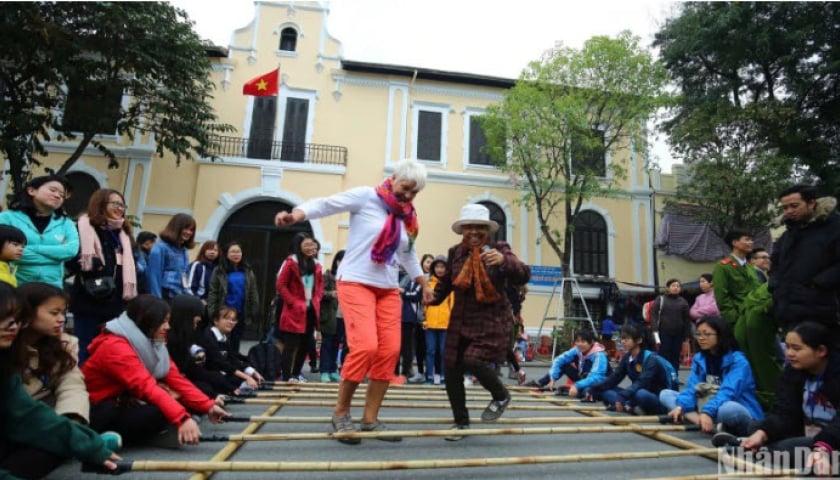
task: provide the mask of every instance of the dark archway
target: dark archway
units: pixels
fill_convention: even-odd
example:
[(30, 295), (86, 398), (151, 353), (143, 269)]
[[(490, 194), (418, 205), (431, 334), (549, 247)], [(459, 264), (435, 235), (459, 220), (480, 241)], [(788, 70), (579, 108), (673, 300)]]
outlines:
[(77, 219), (80, 214), (85, 212), (90, 198), (94, 192), (101, 187), (95, 178), (88, 174), (83, 172), (74, 171), (66, 174), (65, 176), (71, 186), (71, 194), (68, 199), (64, 202), (63, 206), (65, 210), (71, 218)]
[(490, 215), (490, 219), (494, 221), (499, 225), (499, 229), (493, 236), (493, 241), (503, 241), (507, 242), (506, 234), (507, 232), (506, 219), (506, 215), (503, 209), (495, 203), (490, 201), (481, 201), (476, 203), (478, 203), (488, 208)]
[(274, 226), (274, 217), (278, 211), (291, 211), (293, 206), (281, 201), (265, 200), (251, 203), (243, 206), (234, 212), (225, 222), (218, 235), (218, 242), (223, 246), (234, 239), (241, 244), (246, 259), (253, 268), (257, 280), (262, 314), (262, 320), (259, 325), (247, 325), (245, 339), (258, 339), (263, 337), (269, 326), (267, 314), (271, 302), (275, 296), (276, 275), (282, 263), (290, 253), (292, 238), (299, 232), (313, 233), (309, 222), (303, 222), (290, 227), (279, 229)]

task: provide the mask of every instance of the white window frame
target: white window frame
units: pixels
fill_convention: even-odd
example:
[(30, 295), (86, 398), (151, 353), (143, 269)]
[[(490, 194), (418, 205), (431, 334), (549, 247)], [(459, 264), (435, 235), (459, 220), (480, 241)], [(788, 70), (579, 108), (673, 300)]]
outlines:
[(464, 170), (471, 169), (486, 171), (497, 171), (498, 169), (495, 165), (473, 164), (470, 163), (470, 145), (471, 121), (473, 116), (481, 116), (486, 113), (486, 109), (480, 108), (467, 107), (463, 113), (464, 122), (463, 131), (463, 142), (462, 147), (463, 151), (462, 164)]
[[(412, 157), (420, 161), (432, 164), (438, 164), (442, 167), (446, 167), (447, 163), (447, 154), (448, 146), (447, 142), (448, 124), (448, 115), (451, 109), (450, 105), (422, 102), (414, 102), (412, 105), (412, 117), (413, 133), (412, 138), (413, 142), (412, 149)], [(418, 154), (419, 116), (421, 111), (440, 113), (441, 117), (440, 160), (418, 158)]]

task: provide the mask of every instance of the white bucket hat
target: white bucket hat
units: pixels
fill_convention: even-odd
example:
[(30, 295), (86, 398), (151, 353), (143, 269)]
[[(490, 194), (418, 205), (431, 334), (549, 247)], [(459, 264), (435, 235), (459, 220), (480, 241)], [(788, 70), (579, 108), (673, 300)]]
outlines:
[(452, 224), (452, 230), (457, 234), (462, 234), (462, 227), (465, 225), (487, 225), (491, 234), (496, 232), (500, 226), (494, 221), (490, 219), (489, 210), (484, 206), (480, 204), (467, 204), (461, 208), (460, 214), (460, 218)]

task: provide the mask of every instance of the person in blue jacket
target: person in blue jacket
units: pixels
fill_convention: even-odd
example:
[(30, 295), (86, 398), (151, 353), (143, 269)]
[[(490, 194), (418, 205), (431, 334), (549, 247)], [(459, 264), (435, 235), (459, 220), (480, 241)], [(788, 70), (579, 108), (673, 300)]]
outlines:
[(0, 224), (11, 225), (23, 231), (26, 237), (26, 245), (21, 258), (13, 263), (17, 268), (15, 275), (18, 285), (35, 281), (48, 283), (58, 288), (63, 288), (64, 272), (64, 262), (74, 258), (79, 250), (79, 236), (74, 222), (68, 218), (62, 207), (70, 189), (69, 183), (64, 177), (50, 175), (33, 178), (10, 204), (9, 210), (0, 213)]
[(660, 401), (669, 411), (668, 415), (676, 422), (682, 419), (693, 424), (698, 424), (703, 432), (711, 433), (719, 423), (724, 430), (738, 436), (743, 436), (748, 432), (751, 422), (762, 420), (764, 415), (755, 395), (755, 383), (751, 368), (745, 355), (739, 351), (731, 327), (719, 317), (704, 317), (698, 322), (695, 336), (701, 350), (693, 356), (691, 372), (685, 388), (682, 392), (667, 390), (660, 391)]
[[(625, 352), (618, 365), (607, 379), (592, 387), (593, 391), (600, 394), (608, 410), (640, 414), (657, 414), (666, 413), (659, 400), (659, 393), (669, 386), (669, 374), (657, 358), (657, 354), (648, 350), (647, 346), (652, 344), (649, 334), (644, 326), (636, 323), (622, 325), (620, 332), (620, 341)], [(617, 386), (626, 376), (632, 383), (624, 388)]]
[[(548, 373), (539, 379), (529, 382), (525, 386), (542, 388), (547, 386), (549, 390), (554, 390), (554, 385), (564, 374), (575, 383), (568, 390), (568, 396), (581, 398), (591, 396), (596, 397), (598, 392), (591, 392), (590, 387), (605, 380), (609, 372), (609, 363), (604, 346), (596, 341), (595, 332), (588, 330), (582, 330), (576, 333), (574, 347), (555, 358)], [(565, 389), (561, 386), (558, 390), (558, 395), (566, 394)]]
[(187, 275), (189, 263), (188, 250), (195, 246), (195, 239), (196, 223), (193, 217), (187, 214), (180, 213), (172, 217), (165, 228), (160, 234), (160, 240), (155, 243), (150, 253), (146, 270), (147, 286), (150, 294), (165, 300), (169, 300), (180, 294), (192, 295)]

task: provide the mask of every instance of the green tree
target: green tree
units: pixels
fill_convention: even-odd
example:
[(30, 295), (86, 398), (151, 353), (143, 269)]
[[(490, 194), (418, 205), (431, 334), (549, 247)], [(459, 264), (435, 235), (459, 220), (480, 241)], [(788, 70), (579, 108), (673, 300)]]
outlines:
[[(746, 159), (739, 150), (747, 142), (752, 152), (747, 161), (760, 163), (768, 158), (788, 158), (819, 179), (827, 191), (840, 192), (840, 171), (837, 160), (840, 149), (840, 37), (840, 5), (832, 2), (692, 2), (682, 4), (680, 14), (668, 20), (657, 34), (655, 43), (660, 49), (661, 58), (679, 90), (680, 97), (672, 116), (663, 124), (678, 154), (686, 156), (688, 162), (705, 160), (702, 153), (712, 151), (713, 155), (707, 160), (716, 163), (728, 158), (736, 162)], [(716, 189), (705, 192), (718, 198), (726, 189)], [(783, 177), (788, 178), (793, 173), (789, 170)]]
[[(665, 71), (639, 43), (639, 39), (625, 31), (615, 38), (601, 36), (590, 38), (580, 50), (557, 46), (544, 54), (541, 60), (530, 63), (501, 103), (489, 107), (483, 118), (483, 127), (488, 140), (487, 151), (501, 168), (517, 180), (522, 192), (521, 202), (538, 216), (542, 236), (560, 260), (564, 274), (569, 271), (572, 235), (576, 218), (584, 201), (596, 197), (613, 197), (623, 193), (618, 184), (627, 174), (619, 152), (623, 149), (633, 149), (633, 153), (643, 159), (647, 147), (645, 122), (662, 102), (661, 90), (666, 77)], [(607, 164), (604, 160), (604, 152), (611, 153), (614, 160)]]
[[(162, 156), (167, 151), (174, 155), (176, 162), (206, 155), (215, 133), (233, 130), (230, 125), (220, 124), (210, 103), (214, 86), (209, 76), (211, 66), (203, 44), (183, 11), (161, 2), (0, 2), (0, 36), (4, 48), (0, 52), (0, 145), (16, 192), (39, 163), (38, 158), (47, 154), (44, 142), (66, 139), (75, 140), (77, 148), (64, 161), (57, 173), (65, 173), (90, 145), (109, 157), (109, 168), (118, 168), (117, 156), (96, 137), (103, 132), (133, 139), (135, 135), (154, 136), (157, 155)], [(127, 106), (120, 103), (123, 94), (131, 96)]]

